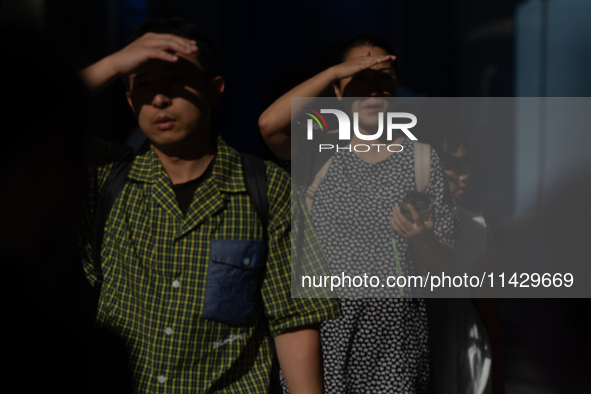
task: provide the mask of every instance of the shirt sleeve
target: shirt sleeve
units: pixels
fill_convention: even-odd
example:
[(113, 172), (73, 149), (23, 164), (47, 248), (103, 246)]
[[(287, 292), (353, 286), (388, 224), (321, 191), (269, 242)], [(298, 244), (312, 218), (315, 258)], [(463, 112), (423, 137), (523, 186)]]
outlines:
[(459, 233), (459, 222), (457, 208), (449, 187), (447, 176), (444, 171), (442, 163), (439, 157), (433, 148), (431, 148), (431, 161), (430, 180), (427, 192), (435, 196), (434, 213), (435, 220), (434, 227), (434, 232), (439, 241), (455, 244)]
[(336, 299), (324, 298), (292, 298), (291, 289), (291, 208), (290, 198), (291, 188), (289, 175), (275, 166), (268, 163), (267, 171), (271, 219), (269, 225), (269, 254), (267, 260), (267, 269), (262, 288), (262, 292), (265, 314), (268, 320), (271, 335), (275, 336), (288, 329), (305, 325), (318, 323), (336, 317), (340, 315), (340, 305)]
[(93, 239), (95, 222), (96, 210), (100, 193), (113, 168), (120, 162), (132, 154), (132, 150), (110, 142), (99, 140), (95, 140), (91, 147), (90, 158), (87, 169), (89, 180), (88, 192), (83, 207), (83, 211), (77, 224), (77, 229), (76, 234), (85, 273), (90, 283), (94, 284), (96, 277), (94, 273), (93, 260)]

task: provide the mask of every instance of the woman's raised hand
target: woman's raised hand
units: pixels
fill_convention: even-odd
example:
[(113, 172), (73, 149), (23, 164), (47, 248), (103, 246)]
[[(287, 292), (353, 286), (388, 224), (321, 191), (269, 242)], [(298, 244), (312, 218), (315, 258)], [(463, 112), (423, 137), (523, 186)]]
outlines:
[(370, 68), (378, 64), (389, 61), (394, 61), (397, 57), (393, 55), (375, 56), (370, 55), (369, 51), (363, 56), (357, 57), (344, 62), (332, 67), (336, 79), (341, 79), (349, 77), (359, 72)]

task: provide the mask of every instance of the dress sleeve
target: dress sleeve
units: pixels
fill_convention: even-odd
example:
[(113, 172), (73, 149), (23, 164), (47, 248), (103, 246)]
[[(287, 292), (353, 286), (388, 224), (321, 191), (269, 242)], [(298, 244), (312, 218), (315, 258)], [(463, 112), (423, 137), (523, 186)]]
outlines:
[(305, 139), (306, 129), (302, 120), (301, 119), (292, 122), (291, 139), (296, 140), (297, 148), (296, 154), (292, 157), (290, 165), (291, 177), (293, 183), (297, 185), (301, 189), (308, 186), (310, 182), (311, 166), (314, 162), (313, 151), (311, 151), (311, 144)]
[(455, 244), (459, 233), (459, 224), (457, 208), (449, 187), (449, 184), (440, 159), (433, 148), (431, 148), (431, 161), (430, 180), (427, 192), (435, 196), (434, 213), (435, 220), (434, 227), (434, 232), (439, 241)]
[(86, 199), (84, 203), (83, 210), (76, 227), (76, 234), (85, 273), (90, 283), (94, 284), (95, 279), (93, 263), (93, 240), (96, 211), (100, 192), (115, 165), (125, 159), (132, 154), (132, 150), (110, 142), (99, 140), (95, 140), (91, 147), (90, 158), (87, 167), (89, 182)]
[(340, 307), (337, 299), (323, 298), (292, 298), (291, 289), (291, 209), (290, 198), (291, 188), (289, 175), (273, 165), (267, 165), (267, 172), (271, 218), (269, 225), (269, 251), (266, 268), (266, 272), (261, 291), (263, 299), (265, 314), (268, 320), (271, 335), (275, 336), (288, 329), (305, 325), (318, 323), (340, 315)]

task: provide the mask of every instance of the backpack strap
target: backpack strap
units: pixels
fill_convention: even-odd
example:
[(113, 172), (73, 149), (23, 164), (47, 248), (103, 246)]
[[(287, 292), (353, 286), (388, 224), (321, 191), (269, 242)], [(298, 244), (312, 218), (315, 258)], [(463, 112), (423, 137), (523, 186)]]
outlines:
[(243, 153), (239, 153), (242, 160), (245, 185), (251, 201), (260, 220), (263, 228), (263, 237), (265, 248), (264, 256), (266, 261), (268, 233), (269, 215), (269, 205), (267, 193), (266, 174), (266, 167), (264, 161), (253, 156)]
[(414, 141), (415, 157), (415, 172), (416, 190), (419, 192), (426, 192), (429, 182), (430, 178), (431, 156), (431, 149), (430, 145)]
[(95, 225), (93, 243), (93, 257), (94, 271), (96, 278), (94, 285), (97, 290), (100, 290), (103, 282), (103, 276), (101, 262), (101, 252), (105, 226), (110, 212), (115, 201), (123, 189), (128, 180), (127, 176), (130, 170), (133, 160), (133, 155), (127, 160), (121, 161), (114, 167), (100, 193), (97, 207), (95, 215)]

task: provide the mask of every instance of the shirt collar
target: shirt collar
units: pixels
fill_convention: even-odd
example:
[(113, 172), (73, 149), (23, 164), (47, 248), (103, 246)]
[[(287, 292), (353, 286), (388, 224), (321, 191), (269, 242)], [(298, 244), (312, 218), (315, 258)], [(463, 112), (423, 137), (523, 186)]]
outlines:
[[(243, 174), (242, 163), (241, 159), (237, 152), (232, 148), (220, 137), (217, 138), (217, 150), (211, 177), (217, 185), (221, 192), (233, 193), (246, 191)], [(152, 146), (147, 149), (137, 154), (133, 162), (129, 173), (128, 178), (139, 182), (154, 183), (159, 179), (168, 180), (169, 179), (161, 163)]]

